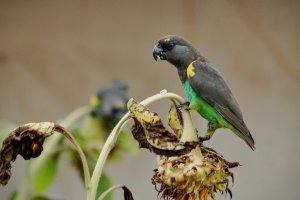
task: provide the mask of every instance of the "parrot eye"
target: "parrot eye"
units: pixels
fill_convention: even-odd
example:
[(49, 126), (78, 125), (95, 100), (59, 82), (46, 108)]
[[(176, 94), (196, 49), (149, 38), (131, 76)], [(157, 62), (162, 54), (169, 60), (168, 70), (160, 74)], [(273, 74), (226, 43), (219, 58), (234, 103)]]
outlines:
[(175, 43), (170, 42), (169, 43), (165, 43), (164, 48), (167, 50), (172, 50), (175, 45), (173, 44)]

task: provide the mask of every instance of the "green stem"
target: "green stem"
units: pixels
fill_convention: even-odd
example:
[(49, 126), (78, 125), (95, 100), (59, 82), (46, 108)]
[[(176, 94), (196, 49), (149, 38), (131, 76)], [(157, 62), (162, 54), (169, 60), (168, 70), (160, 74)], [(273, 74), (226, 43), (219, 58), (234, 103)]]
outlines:
[[(93, 172), (91, 180), (91, 186), (90, 194), (87, 194), (87, 200), (96, 200), (96, 193), (99, 182), (103, 169), (106, 160), (112, 148), (114, 147), (120, 132), (122, 128), (125, 124), (130, 119), (130, 114), (131, 113), (127, 112), (114, 128), (107, 139), (102, 149)], [(184, 125), (182, 139), (184, 141), (193, 140), (194, 142), (197, 138), (191, 119), (189, 112), (186, 110), (182, 109)], [(162, 90), (160, 93), (147, 98), (140, 103), (145, 106), (146, 106), (160, 100), (165, 99), (173, 99), (177, 101), (181, 104), (185, 102), (183, 98), (178, 95), (173, 93), (169, 93), (165, 90)]]

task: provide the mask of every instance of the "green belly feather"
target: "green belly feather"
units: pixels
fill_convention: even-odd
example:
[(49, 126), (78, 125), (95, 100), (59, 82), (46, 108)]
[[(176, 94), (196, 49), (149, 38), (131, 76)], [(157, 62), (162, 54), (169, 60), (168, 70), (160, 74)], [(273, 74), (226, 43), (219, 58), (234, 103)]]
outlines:
[(219, 124), (217, 125), (224, 128), (228, 128), (234, 131), (235, 132), (236, 131), (233, 126), (224, 119), (215, 109), (206, 102), (199, 96), (197, 95), (191, 87), (188, 81), (186, 81), (183, 85), (185, 93), (187, 98), (190, 103), (190, 108), (197, 111), (201, 116), (210, 122), (214, 123), (215, 124)]

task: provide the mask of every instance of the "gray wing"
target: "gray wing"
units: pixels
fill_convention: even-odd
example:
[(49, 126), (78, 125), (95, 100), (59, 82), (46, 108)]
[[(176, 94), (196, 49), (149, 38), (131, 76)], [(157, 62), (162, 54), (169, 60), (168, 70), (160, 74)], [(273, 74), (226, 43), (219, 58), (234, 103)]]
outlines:
[(195, 92), (209, 104), (216, 109), (218, 113), (238, 130), (242, 135), (238, 135), (245, 140), (248, 145), (252, 148), (254, 148), (254, 141), (250, 133), (243, 120), (242, 114), (240, 110), (239, 106), (232, 93), (230, 89), (223, 78), (217, 70), (209, 63), (197, 60), (193, 63), (195, 75), (191, 77), (188, 77), (188, 81)]

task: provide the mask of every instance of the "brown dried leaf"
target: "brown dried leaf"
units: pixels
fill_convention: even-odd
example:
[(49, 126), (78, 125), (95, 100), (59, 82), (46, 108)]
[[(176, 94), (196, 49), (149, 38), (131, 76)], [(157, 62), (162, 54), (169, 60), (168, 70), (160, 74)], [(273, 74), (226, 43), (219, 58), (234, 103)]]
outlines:
[(11, 162), (14, 162), (19, 154), (26, 160), (38, 157), (41, 153), (43, 149), (42, 145), (43, 145), (45, 138), (52, 134), (54, 130), (56, 125), (50, 122), (43, 122), (39, 123), (31, 123), (23, 125), (12, 131), (3, 142), (2, 147), (0, 151), (0, 183), (5, 186), (9, 180), (11, 176)]
[(129, 190), (130, 189), (125, 186), (122, 187), (124, 194), (124, 200), (134, 200), (132, 192)]
[(181, 142), (179, 137), (174, 133), (168, 131), (164, 126), (160, 118), (157, 113), (151, 112), (144, 106), (135, 102), (132, 98), (128, 104), (128, 108), (131, 113), (132, 118), (134, 119), (135, 123), (132, 128), (132, 133), (135, 139), (139, 142), (140, 148), (146, 148), (154, 152), (159, 155), (173, 156), (177, 156), (189, 153), (193, 149), (199, 144), (195, 141), (187, 142)]
[[(219, 162), (223, 163), (224, 166), (229, 169), (232, 168), (234, 168), (239, 166), (241, 165), (237, 162), (231, 162), (227, 161), (224, 157), (213, 149), (208, 147), (202, 147), (201, 151), (202, 151), (203, 156), (211, 162), (214, 163), (219, 163)], [(233, 175), (232, 178), (233, 180)]]

